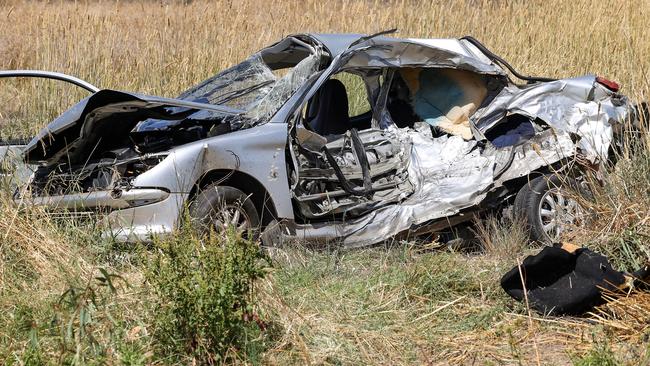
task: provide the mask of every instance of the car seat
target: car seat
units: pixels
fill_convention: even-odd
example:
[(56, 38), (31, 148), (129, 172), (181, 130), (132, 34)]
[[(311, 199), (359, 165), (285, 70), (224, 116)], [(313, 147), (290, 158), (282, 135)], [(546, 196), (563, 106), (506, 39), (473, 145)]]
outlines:
[(324, 84), (316, 95), (309, 103), (307, 115), (311, 117), (310, 121), (308, 117), (309, 126), (315, 132), (323, 136), (345, 133), (350, 127), (350, 120), (348, 112), (348, 99), (345, 87), (343, 83), (336, 79), (329, 79)]

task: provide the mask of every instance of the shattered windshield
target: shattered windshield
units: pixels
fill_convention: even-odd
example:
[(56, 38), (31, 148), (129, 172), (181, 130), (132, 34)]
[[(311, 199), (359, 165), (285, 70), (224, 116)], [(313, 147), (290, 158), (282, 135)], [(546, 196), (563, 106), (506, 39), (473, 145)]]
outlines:
[(272, 71), (264, 62), (259, 52), (243, 62), (220, 73), (204, 81), (198, 85), (182, 93), (177, 99), (213, 104), (225, 105), (237, 109), (248, 111), (273, 88), (276, 78)]
[(247, 117), (256, 120), (260, 120), (270, 118), (295, 92), (298, 88), (306, 82), (308, 78), (318, 71), (320, 57), (316, 55), (310, 55), (301, 61), (288, 73), (283, 77), (275, 82), (267, 94), (256, 103), (254, 107), (248, 110)]
[[(232, 126), (236, 128), (247, 127), (266, 122), (295, 92), (311, 75), (318, 71), (320, 57), (316, 55), (309, 55), (303, 59), (281, 78), (277, 77), (258, 53), (241, 63), (222, 72), (182, 93), (177, 99), (195, 102), (226, 106), (243, 111), (236, 119), (238, 126)], [(179, 121), (169, 121), (149, 119), (139, 123), (133, 131), (139, 132), (164, 129), (179, 123)], [(209, 120), (223, 115), (218, 112), (204, 110), (199, 110), (188, 118)]]

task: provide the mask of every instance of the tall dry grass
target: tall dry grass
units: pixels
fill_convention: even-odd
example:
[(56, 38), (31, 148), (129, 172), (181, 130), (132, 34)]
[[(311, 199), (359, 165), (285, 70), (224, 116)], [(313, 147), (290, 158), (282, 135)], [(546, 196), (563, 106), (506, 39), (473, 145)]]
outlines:
[[(647, 40), (646, 22), (650, 14), (650, 1), (581, 1), (567, 2), (558, 0), (527, 2), (499, 1), (363, 1), (339, 0), (331, 2), (315, 1), (194, 1), (187, 3), (180, 1), (61, 1), (29, 2), (5, 0), (0, 7), (0, 69), (26, 68), (52, 70), (72, 74), (104, 88), (113, 88), (173, 97), (187, 87), (244, 58), (252, 52), (290, 33), (303, 32), (351, 32), (368, 33), (396, 27), (404, 37), (457, 37), (472, 34), (525, 73), (558, 77), (595, 73), (622, 82), (625, 92), (635, 98), (646, 99), (649, 84), (650, 44)], [(81, 96), (70, 88), (29, 81), (10, 83), (1, 80), (0, 103), (5, 124), (21, 124), (26, 130), (14, 129), (25, 134), (35, 131), (59, 111), (58, 106), (71, 104)]]
[(475, 219), (473, 232), (476, 236), (479, 246), (483, 253), (497, 258), (513, 260), (525, 253), (529, 241), (526, 230), (526, 224), (519, 216), (511, 218), (509, 217), (498, 217), (494, 215), (487, 215), (489, 216)]
[(66, 285), (68, 279), (90, 274), (90, 267), (84, 257), (84, 249), (79, 247), (78, 243), (70, 242), (71, 238), (63, 235), (61, 228), (56, 225), (45, 212), (38, 209), (18, 209), (10, 203), (4, 193), (0, 198), (0, 299), (14, 291), (22, 291), (31, 290), (37, 297), (46, 296), (54, 292), (62, 290)]

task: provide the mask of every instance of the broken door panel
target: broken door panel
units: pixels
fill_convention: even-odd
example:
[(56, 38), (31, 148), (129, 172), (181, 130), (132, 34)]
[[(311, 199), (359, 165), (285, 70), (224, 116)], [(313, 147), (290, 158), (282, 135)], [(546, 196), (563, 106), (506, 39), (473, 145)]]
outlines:
[[(464, 209), (479, 204), (492, 186), (495, 162), (495, 156), (483, 156), (475, 141), (466, 141), (459, 136), (445, 136), (434, 138), (427, 134), (428, 129), (419, 130), (392, 128), (382, 132), (395, 139), (409, 142), (409, 153), (404, 155), (408, 160), (402, 164), (408, 167), (408, 180), (411, 186), (411, 193), (394, 204), (380, 206), (364, 215), (333, 222), (327, 230), (332, 230), (342, 239), (343, 245), (351, 247), (367, 245), (376, 242), (378, 238), (387, 238), (409, 229), (416, 229), (422, 224), (432, 220), (452, 216)], [(318, 228), (314, 227), (308, 234), (317, 236), (327, 234), (320, 233)]]
[(333, 141), (323, 145), (319, 151), (310, 150), (309, 146), (314, 147), (313, 140), (303, 142), (302, 147), (299, 140), (295, 152), (298, 164), (298, 180), (294, 192), (294, 196), (301, 214), (308, 219), (337, 215), (348, 218), (358, 216), (388, 204), (397, 202), (414, 192), (408, 179), (409, 151), (408, 141), (397, 137), (388, 131), (376, 130), (357, 131), (352, 129)]
[(575, 146), (569, 134), (564, 132), (551, 130), (550, 129), (536, 135), (524, 143), (496, 150), (504, 151), (508, 151), (508, 154), (500, 154), (500, 159), (502, 166), (497, 170), (504, 172), (494, 179), (496, 179), (495, 184), (498, 186), (507, 181), (525, 176), (543, 167), (550, 166), (564, 159), (570, 158), (575, 155)]

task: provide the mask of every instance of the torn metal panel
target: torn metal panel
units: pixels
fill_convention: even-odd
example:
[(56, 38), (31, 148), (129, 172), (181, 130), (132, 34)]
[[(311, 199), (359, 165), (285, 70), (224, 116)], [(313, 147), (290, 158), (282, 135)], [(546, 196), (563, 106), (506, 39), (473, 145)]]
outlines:
[(382, 68), (391, 67), (395, 68), (414, 67), (457, 68), (472, 71), (483, 74), (500, 75), (505, 75), (502, 69), (491, 62), (487, 63), (467, 53), (459, 52), (460, 48), (446, 47), (449, 42), (425, 44), (419, 41), (415, 41), (385, 37), (378, 37), (369, 40), (361, 45), (348, 51), (343, 69), (366, 68)]
[(423, 44), (428, 46), (440, 48), (459, 54), (469, 58), (477, 59), (487, 64), (491, 64), (493, 62), (471, 43), (464, 39), (419, 39), (411, 38), (410, 41)]
[(575, 147), (567, 133), (556, 133), (550, 130), (536, 136), (524, 144), (503, 149), (490, 149), (482, 151), (475, 141), (466, 141), (459, 136), (445, 136), (433, 138), (425, 125), (419, 125), (418, 130), (394, 129), (395, 134), (401, 134), (411, 140), (411, 150), (409, 162), (408, 178), (412, 186), (412, 192), (405, 192), (401, 200), (395, 204), (382, 207), (357, 218), (348, 218), (344, 221), (325, 225), (303, 225), (297, 233), (313, 240), (323, 240), (335, 238), (341, 239), (344, 246), (351, 247), (369, 245), (408, 230), (417, 230), (420, 225), (441, 219), (445, 220), (458, 221), (452, 217), (463, 210), (478, 206), (490, 191), (507, 181), (521, 177), (541, 167), (548, 166), (574, 154)]
[(388, 129), (395, 137), (410, 142), (406, 145), (410, 149), (408, 163), (408, 179), (412, 188), (410, 191), (402, 190), (402, 197), (397, 203), (376, 209), (359, 218), (349, 218), (340, 223), (335, 223), (332, 229), (318, 228), (306, 235), (324, 236), (323, 230), (332, 230), (345, 246), (359, 246), (371, 244), (417, 226), (424, 222), (458, 213), (462, 209), (478, 204), (484, 197), (493, 182), (494, 157), (481, 155), (475, 141), (466, 141), (457, 136), (433, 138), (424, 131), (393, 129)]
[(564, 79), (546, 83), (539, 83), (523, 87), (511, 85), (503, 89), (495, 99), (487, 106), (478, 110), (471, 118), (472, 122), (481, 133), (485, 133), (503, 121), (506, 116), (513, 114), (521, 114), (533, 120), (538, 119), (546, 123), (556, 130), (575, 134), (581, 137), (579, 145), (586, 158), (595, 163), (606, 160), (613, 135), (612, 125), (624, 121), (629, 112), (629, 106), (626, 99), (608, 90), (597, 82), (595, 76), (584, 76), (578, 78)]
[(411, 181), (416, 185), (416, 194), (405, 201), (406, 206), (412, 206), (413, 214), (421, 223), (436, 217), (447, 216), (456, 213), (462, 209), (479, 203), (492, 181), (494, 169), (494, 158), (490, 156), (483, 156), (475, 141), (466, 141), (458, 136), (444, 136), (436, 138), (430, 138), (416, 130), (406, 131), (411, 136), (413, 143), (412, 162), (409, 172)]
[(501, 170), (503, 171), (497, 178), (495, 182), (495, 188), (510, 180), (523, 177), (540, 168), (550, 166), (564, 159), (570, 158), (575, 155), (575, 145), (567, 132), (548, 130), (533, 137), (524, 143), (503, 149), (495, 149), (492, 153), (486, 152), (483, 154), (494, 154), (497, 160), (497, 171)]

